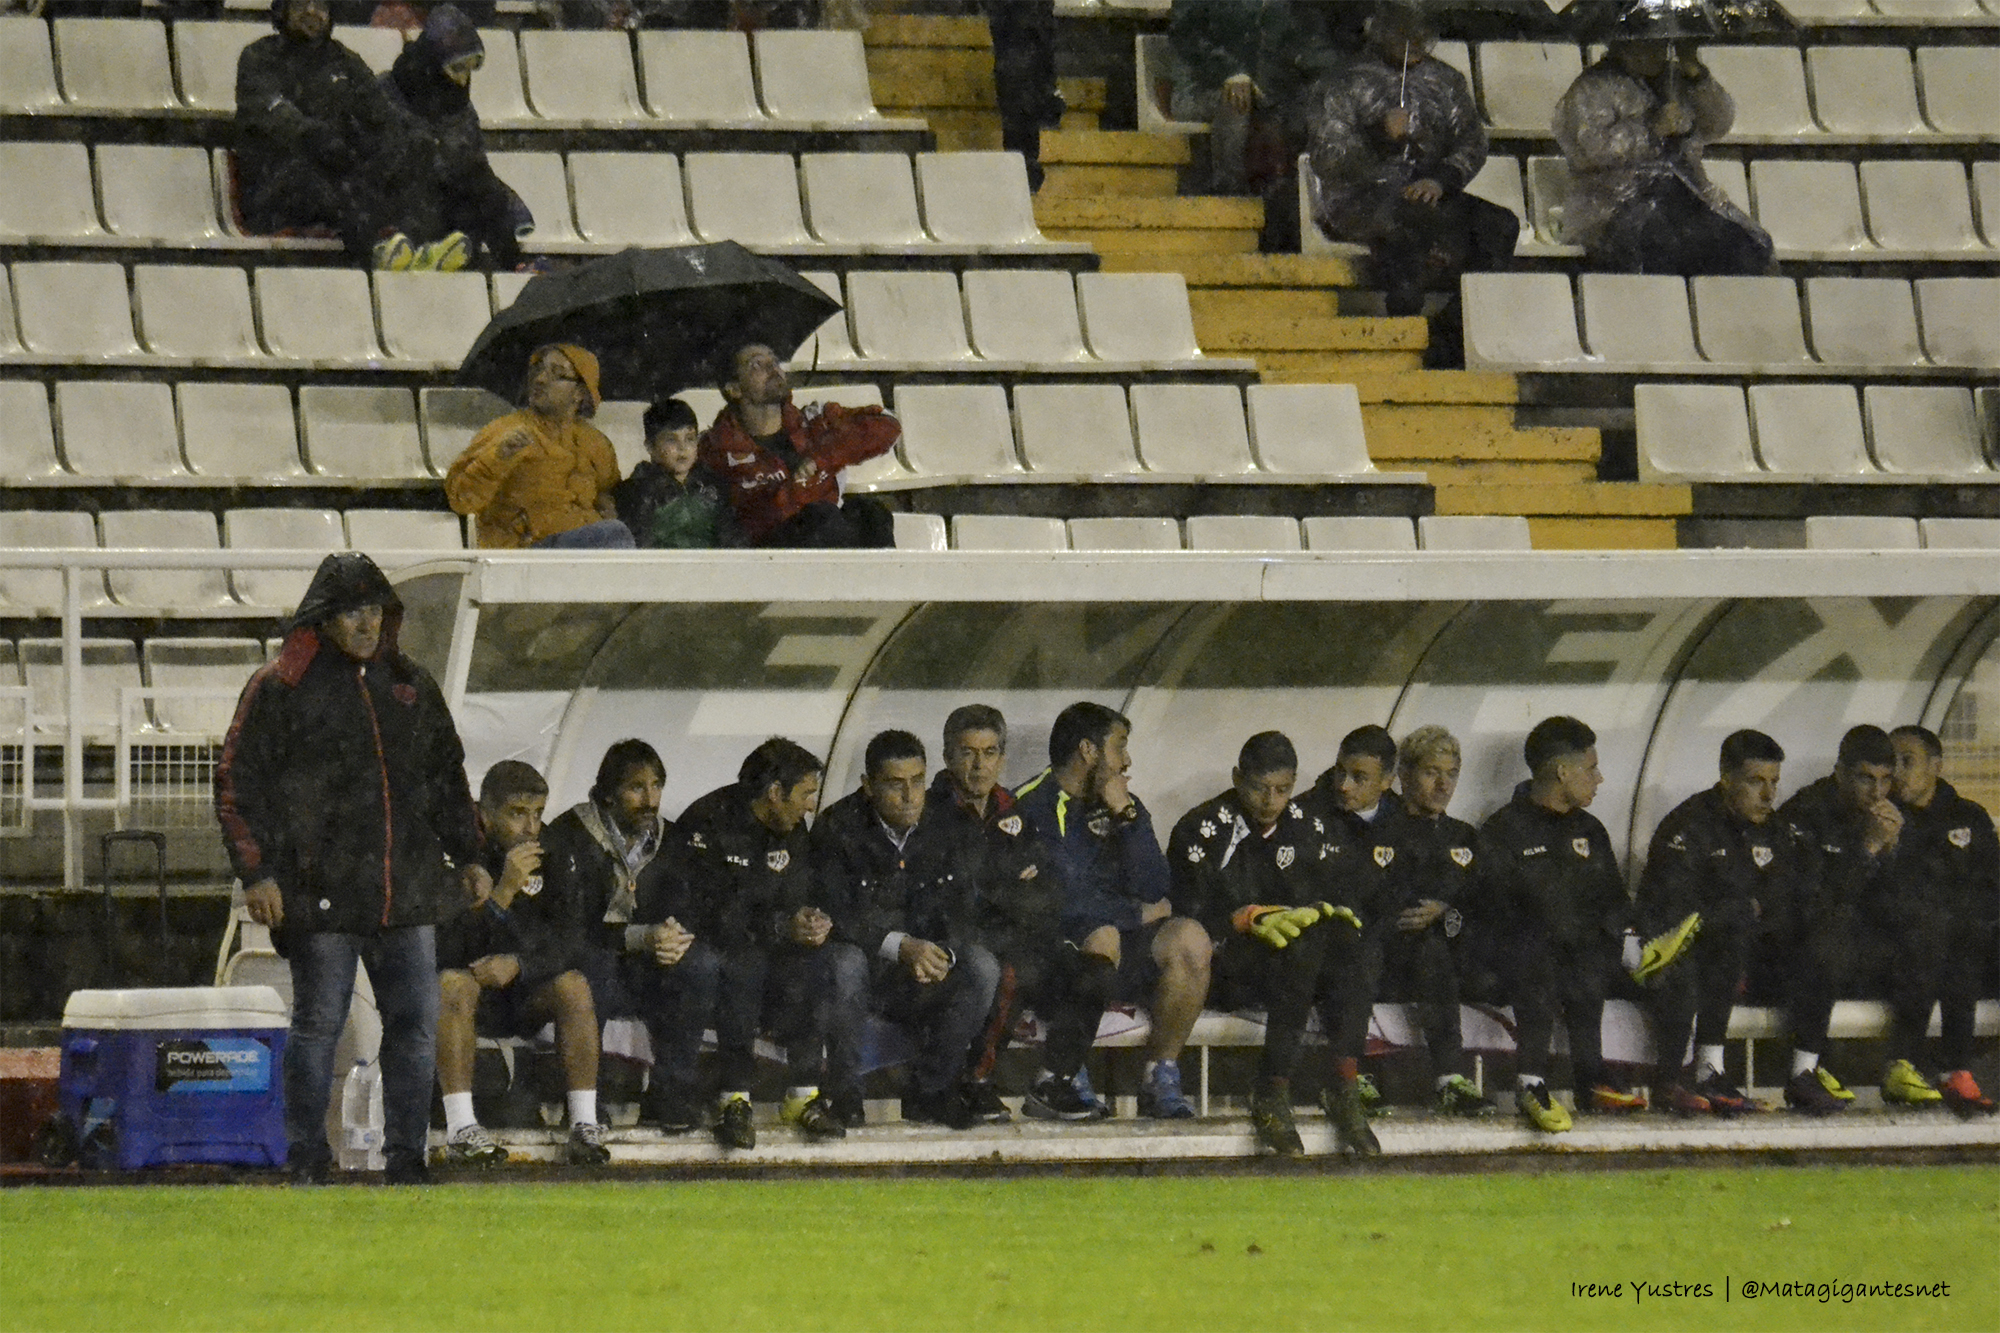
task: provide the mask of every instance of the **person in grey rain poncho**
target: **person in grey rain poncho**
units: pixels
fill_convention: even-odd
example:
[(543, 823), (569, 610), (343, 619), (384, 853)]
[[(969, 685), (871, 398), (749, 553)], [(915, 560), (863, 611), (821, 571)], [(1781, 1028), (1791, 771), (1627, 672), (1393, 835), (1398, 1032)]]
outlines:
[(1688, 275), (1757, 275), (1770, 270), (1772, 239), (1710, 181), (1701, 166), (1704, 147), (1727, 133), (1734, 119), (1734, 101), (1692, 53), (1659, 39), (1615, 42), (1607, 54), (1580, 74), (1555, 107), (1552, 129), (1570, 169), (1572, 183), (1563, 214), (1563, 240), (1583, 247), (1592, 266), (1613, 271)]
[[(1313, 219), (1328, 239), (1369, 245), (1376, 285), (1383, 289), (1390, 316), (1420, 314), (1426, 289), (1455, 290), (1460, 272), (1509, 268), (1521, 223), (1509, 210), (1464, 192), (1487, 157), (1487, 139), (1464, 75), (1428, 54), (1437, 34), (1421, 11), (1410, 6), (1384, 5), (1368, 21), (1368, 49), (1350, 67), (1315, 90), (1309, 160), (1319, 189)], [(1455, 298), (1433, 321), (1434, 358), (1448, 364), (1457, 330)]]

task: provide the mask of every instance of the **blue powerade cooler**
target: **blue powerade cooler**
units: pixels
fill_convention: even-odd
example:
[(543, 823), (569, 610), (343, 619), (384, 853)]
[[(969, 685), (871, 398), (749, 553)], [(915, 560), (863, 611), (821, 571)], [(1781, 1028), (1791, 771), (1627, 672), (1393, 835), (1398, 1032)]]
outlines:
[(133, 1169), (190, 1162), (279, 1167), (286, 1161), (281, 1072), (287, 1025), (286, 1005), (271, 986), (80, 990), (71, 994), (64, 1012), (59, 1092), (60, 1112), (75, 1133), (80, 1162), (87, 1167)]

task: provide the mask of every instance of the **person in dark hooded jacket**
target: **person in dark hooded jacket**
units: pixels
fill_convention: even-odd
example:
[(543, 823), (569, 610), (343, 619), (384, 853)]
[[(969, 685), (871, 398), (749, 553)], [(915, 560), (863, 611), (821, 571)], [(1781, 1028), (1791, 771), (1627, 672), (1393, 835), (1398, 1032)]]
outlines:
[(397, 646), (403, 606), (380, 569), (361, 552), (327, 555), (293, 617), (281, 653), (246, 683), (215, 770), (215, 806), (228, 854), (253, 920), (268, 927), (290, 964), (295, 999), (284, 1063), (288, 1162), (296, 1180), (323, 1180), (330, 1159), (324, 1131), (336, 1041), (346, 1020), (357, 962), (366, 962), (381, 1015), (386, 1157), (391, 1182), (416, 1183), (426, 1179), (426, 1144), (439, 998), (434, 927), (456, 903), (459, 872), (479, 854), (480, 837), (460, 740), (442, 694), (432, 677)]
[(521, 264), (520, 238), (534, 229), (533, 216), (519, 196), (494, 173), (486, 155), (478, 115), (469, 93), (470, 78), (484, 60), (484, 46), (476, 25), (455, 5), (432, 6), (419, 37), (407, 45), (378, 83), (387, 100), (406, 114), (405, 128), (414, 141), (421, 179), (429, 185), (423, 209), (409, 219), (411, 239), (420, 246), (461, 237), (468, 252), (483, 249), (492, 267), (509, 271)]
[(327, 0), (274, 0), (271, 19), (279, 32), (245, 46), (237, 65), (234, 149), (240, 202), (246, 227), (260, 233), (324, 227), (337, 231), (350, 255), (375, 267), (408, 269), (420, 259), (405, 230), (415, 188), (423, 184), (410, 133), (361, 58), (333, 38)]

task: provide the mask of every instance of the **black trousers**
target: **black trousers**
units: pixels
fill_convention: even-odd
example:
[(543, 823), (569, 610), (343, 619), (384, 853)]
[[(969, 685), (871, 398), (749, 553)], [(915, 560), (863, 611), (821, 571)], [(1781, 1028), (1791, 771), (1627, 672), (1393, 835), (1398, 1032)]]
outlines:
[(809, 503), (789, 520), (771, 532), (761, 545), (784, 548), (857, 548), (876, 549), (894, 547), (893, 518), (885, 505), (869, 496), (847, 497), (839, 506), (824, 502)]
[(1459, 971), (1453, 942), (1445, 933), (1442, 920), (1417, 933), (1396, 929), (1392, 920), (1385, 920), (1382, 927), (1363, 933), (1364, 963), (1371, 979), (1370, 988), (1375, 997), (1416, 1003), (1434, 1074), (1465, 1073), (1461, 1029)]
[(1056, 25), (1053, 0), (989, 0), (985, 6), (992, 40), (996, 97), (1001, 120), (1001, 148), (1024, 155), (1031, 192), (1040, 188), (1044, 174), (1039, 162), (1040, 131), (1059, 127), (1064, 104), (1058, 93), (1055, 59)]
[[(1218, 944), (1211, 967), (1211, 1002), (1232, 1008), (1266, 1007), (1266, 1041), (1260, 1052), (1259, 1080), (1290, 1079), (1298, 1064), (1305, 1026), (1314, 1007), (1319, 1006), (1323, 1029), (1328, 1030), (1336, 1056), (1351, 1054), (1343, 1042), (1355, 997), (1360, 993), (1360, 934), (1344, 921), (1325, 919), (1308, 927), (1282, 949), (1274, 949), (1251, 936), (1234, 934)], [(1361, 1040), (1365, 1042), (1368, 1003), (1361, 1004)]]
[(1768, 271), (1774, 253), (1771, 238), (1759, 229), (1745, 226), (1717, 212), (1679, 177), (1669, 176), (1659, 180), (1612, 216), (1589, 256), (1592, 265), (1611, 271), (1689, 276), (1708, 275), (1760, 275)]
[[(821, 1001), (826, 992), (827, 951), (738, 945), (721, 949), (698, 939), (674, 967), (662, 967), (648, 959), (627, 955), (620, 964), (621, 980), (648, 1029), (655, 1053), (655, 1081), (664, 1095), (692, 1106), (699, 1092), (698, 1061), (705, 1029), (713, 1028), (717, 1036), (717, 1081), (723, 1091), (748, 1090), (755, 1072), (754, 1042), (760, 1031), (769, 1031), (787, 1051), (788, 1079), (793, 1086), (817, 1085), (823, 1066), (825, 1019)], [(620, 1006), (600, 1000), (601, 1013), (610, 1017)], [(593, 993), (600, 992), (600, 981), (593, 975)]]
[(1679, 1078), (1691, 1023), (1696, 1045), (1718, 1045), (1725, 1041), (1730, 1016), (1755, 945), (1755, 923), (1748, 902), (1722, 904), (1704, 909), (1702, 927), (1684, 955), (1655, 978), (1646, 1005), (1656, 1047), (1656, 1071), (1659, 1081), (1670, 1082)]
[(1788, 966), (1788, 1007), (1795, 1050), (1819, 1054), (1825, 1051), (1832, 1008), (1837, 999), (1858, 994), (1872, 972), (1857, 913), (1849, 906), (1823, 912), (1803, 927), (1795, 940)]
[(1582, 1091), (1605, 1080), (1601, 1033), (1603, 1007), (1616, 958), (1608, 941), (1601, 945), (1592, 939), (1576, 945), (1534, 937), (1517, 940), (1509, 990), (1516, 1021), (1517, 1069), (1520, 1074), (1545, 1078), (1548, 1072), (1550, 1040), (1559, 1017), (1567, 1027), (1575, 1087)]
[(1004, 951), (1000, 956), (1000, 974), (983, 1039), (975, 1046), (970, 1074), (977, 1079), (989, 1077), (1000, 1052), (1004, 1051), (1023, 1008), (1032, 1009), (1046, 1027), (1044, 1062), (1049, 1072), (1063, 1079), (1072, 1079), (1087, 1058), (1115, 983), (1118, 970), (1107, 961), (1065, 943), (1044, 951)]
[[(1882, 988), (1891, 1002), (1894, 1018), (1888, 1056), (1908, 1060), (1926, 1074), (1967, 1068), (1972, 1056), (1976, 1005), (1980, 995), (1981, 972), (1992, 942), (1991, 931), (1978, 929), (1972, 913), (1959, 904), (1921, 900), (1898, 903), (1885, 954)], [(1934, 1001), (1939, 1006), (1941, 1030), (1938, 1063), (1934, 1066), (1925, 1057), (1929, 1014)]]
[(1436, 206), (1397, 199), (1390, 231), (1370, 246), (1376, 282), (1384, 290), (1388, 314), (1395, 316), (1420, 314), (1426, 289), (1457, 290), (1459, 274), (1468, 271), (1492, 271), (1510, 269), (1521, 224), (1512, 211), (1461, 191), (1446, 195)]

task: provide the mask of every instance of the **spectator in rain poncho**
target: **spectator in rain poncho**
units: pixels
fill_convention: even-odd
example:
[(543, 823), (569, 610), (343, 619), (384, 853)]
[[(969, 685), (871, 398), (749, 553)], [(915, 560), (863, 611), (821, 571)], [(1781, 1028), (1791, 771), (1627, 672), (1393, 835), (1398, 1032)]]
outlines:
[(1327, 238), (1370, 246), (1376, 282), (1384, 291), (1389, 315), (1421, 314), (1426, 288), (1453, 291), (1449, 306), (1433, 320), (1433, 362), (1453, 363), (1457, 331), (1455, 293), (1460, 272), (1509, 268), (1521, 223), (1510, 211), (1464, 192), (1487, 157), (1487, 139), (1464, 75), (1429, 54), (1436, 33), (1420, 12), (1408, 6), (1384, 6), (1369, 20), (1367, 53), (1316, 91), (1312, 112), (1311, 163), (1319, 193), (1313, 219)]
[(1556, 106), (1552, 129), (1570, 168), (1572, 185), (1563, 214), (1563, 239), (1583, 246), (1592, 265), (1616, 271), (1676, 274), (1762, 274), (1772, 261), (1772, 239), (1708, 180), (1701, 165), (1704, 146), (1726, 134), (1734, 120), (1734, 102), (1691, 52), (1678, 53), (1664, 40), (1620, 42), (1579, 76)]
[(484, 59), (484, 44), (473, 22), (452, 4), (432, 6), (420, 35), (406, 46), (379, 83), (388, 100), (407, 114), (406, 127), (419, 155), (427, 150), (429, 161), (420, 178), (429, 188), (421, 192), (422, 206), (409, 220), (413, 240), (420, 246), (457, 236), (467, 258), (482, 247), (495, 268), (511, 270), (521, 262), (519, 238), (533, 230), (533, 217), (519, 196), (495, 175), (486, 156), (477, 112), (468, 93), (471, 77)]

